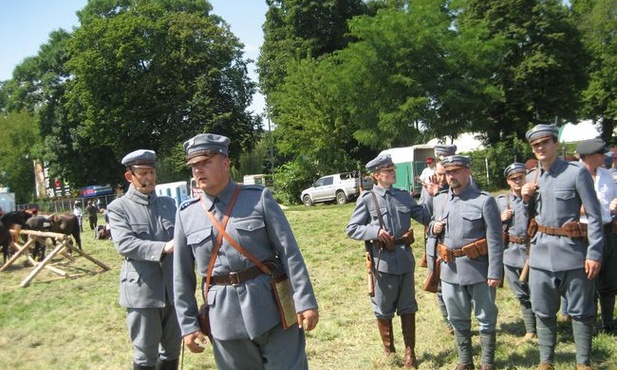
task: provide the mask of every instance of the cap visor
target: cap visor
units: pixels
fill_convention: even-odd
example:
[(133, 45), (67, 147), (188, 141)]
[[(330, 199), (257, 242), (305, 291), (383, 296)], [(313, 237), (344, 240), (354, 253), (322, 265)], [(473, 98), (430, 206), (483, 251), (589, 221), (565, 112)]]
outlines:
[(210, 154), (202, 154), (204, 155), (199, 155), (188, 159), (186, 163), (187, 165), (191, 165), (199, 162), (202, 161), (209, 159), (214, 155)]

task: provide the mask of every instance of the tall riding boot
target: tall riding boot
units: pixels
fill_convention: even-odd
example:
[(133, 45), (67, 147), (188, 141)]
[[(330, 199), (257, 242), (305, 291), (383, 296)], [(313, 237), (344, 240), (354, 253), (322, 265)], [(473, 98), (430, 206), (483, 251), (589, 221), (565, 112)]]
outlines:
[(600, 296), (600, 306), (602, 323), (603, 323), (604, 332), (609, 334), (613, 332), (614, 319), (613, 318), (614, 313), (613, 313), (615, 305), (615, 298), (614, 294), (609, 296)]
[(495, 351), (496, 345), (496, 334), (494, 331), (490, 333), (480, 333), (480, 341), (482, 354), (481, 357), (482, 366), (481, 370), (493, 370), (494, 368)]
[(133, 370), (155, 370), (155, 366), (146, 366), (140, 365), (133, 363)]
[(554, 359), (554, 355), (556, 340), (556, 334), (557, 330), (556, 325), (556, 317), (546, 318), (542, 318), (536, 317), (538, 344), (540, 356), (540, 364), (552, 364)]
[(468, 330), (461, 332), (455, 329), (454, 333), (457, 345), (457, 349), (459, 360), (459, 364), (456, 369), (474, 369), (472, 354), (471, 332)]
[(170, 360), (163, 360), (159, 359), (156, 366), (156, 370), (177, 370), (178, 368), (179, 361), (178, 359)]
[(401, 321), (403, 337), (404, 338), (405, 350), (404, 366), (407, 368), (417, 369), (417, 363), (415, 353), (416, 328), (415, 325), (415, 313), (410, 313), (408, 314), (401, 315)]
[(589, 366), (591, 356), (592, 340), (594, 321), (594, 317), (581, 319), (573, 318), (572, 323), (572, 327), (576, 351), (576, 358), (577, 366), (582, 365)]
[(383, 344), (385, 353), (387, 354), (394, 353), (395, 351), (393, 335), (392, 324), (392, 319), (378, 319), (378, 326), (380, 334)]

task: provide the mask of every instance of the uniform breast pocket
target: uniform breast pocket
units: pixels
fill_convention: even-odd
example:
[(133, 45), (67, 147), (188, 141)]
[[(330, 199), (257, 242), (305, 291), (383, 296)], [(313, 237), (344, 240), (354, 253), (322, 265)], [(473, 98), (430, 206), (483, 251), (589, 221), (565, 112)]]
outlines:
[(190, 233), (187, 237), (187, 244), (194, 249), (201, 248), (211, 248), (213, 244), (213, 240), (212, 227), (200, 230)]
[(483, 228), (483, 224), (482, 213), (478, 211), (467, 211), (460, 213), (463, 220), (463, 230), (466, 231), (475, 230)]
[(233, 226), (237, 232), (239, 237), (240, 241), (245, 240), (255, 240), (261, 238), (262, 234), (265, 238), (266, 232), (264, 219), (260, 218), (254, 217), (252, 218), (248, 218), (236, 221)]
[(558, 214), (562, 212), (572, 212), (573, 208), (578, 212), (579, 205), (577, 203), (577, 198), (574, 190), (564, 190), (556, 189), (554, 191), (554, 195), (557, 200), (557, 205), (558, 209), (556, 210)]
[(399, 218), (410, 218), (411, 216), (411, 210), (409, 207), (401, 205), (395, 207), (398, 214)]

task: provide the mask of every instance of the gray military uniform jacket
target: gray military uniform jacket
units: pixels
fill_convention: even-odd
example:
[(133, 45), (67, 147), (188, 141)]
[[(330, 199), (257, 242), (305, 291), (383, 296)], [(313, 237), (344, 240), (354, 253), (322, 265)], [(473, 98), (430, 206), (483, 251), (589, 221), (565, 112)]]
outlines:
[[(410, 194), (403, 189), (391, 188), (387, 191), (382, 187), (374, 186), (372, 190), (377, 196), (379, 207), (377, 209), (370, 191), (364, 192), (356, 202), (356, 207), (345, 230), (352, 239), (361, 240), (377, 240), (380, 227), (379, 212), (382, 216), (385, 230), (391, 233), (397, 239), (407, 232), (411, 225), (411, 217), (426, 226), (430, 221), (430, 213), (425, 206), (418, 205)], [(378, 251), (377, 243), (373, 243), (373, 262), (380, 272), (400, 275), (412, 271), (414, 264), (413, 256), (409, 249), (403, 244), (398, 244), (393, 252)]]
[[(507, 222), (507, 234), (517, 237), (527, 238), (527, 222), (528, 220), (524, 204), (521, 197), (518, 197), (510, 191), (508, 194), (498, 196), (497, 201), (500, 214), (508, 207), (512, 210), (513, 214), (511, 218)], [(515, 243), (511, 241), (505, 245), (503, 260), (505, 265), (517, 268), (522, 268), (527, 258), (525, 243)]]
[[(237, 243), (260, 261), (274, 261), (287, 273), (291, 282), (296, 312), (318, 308), (308, 272), (299, 248), (286, 217), (268, 189), (257, 185), (243, 185), (225, 230)], [(183, 336), (199, 330), (197, 301), (195, 295), (198, 275), (202, 281), (206, 275), (215, 240), (218, 232), (205, 211), (211, 209), (220, 223), (232, 197), (236, 183), (231, 182), (216, 198), (206, 195), (201, 200), (194, 199), (183, 202), (177, 214), (174, 242), (174, 280), (176, 296), (175, 304), (178, 318)], [(238, 285), (212, 285), (209, 289), (207, 299), (213, 337), (220, 340), (253, 339), (282, 322), (273, 294), (270, 276), (263, 274)], [(224, 239), (212, 271), (212, 276), (220, 276), (250, 268), (254, 264)]]
[(449, 249), (458, 249), (479, 239), (486, 237), (488, 245), (488, 255), (480, 256), (475, 259), (471, 259), (466, 256), (457, 257), (450, 263), (441, 262), (441, 280), (452, 284), (467, 285), (482, 283), (489, 279), (501, 280), (503, 271), (503, 242), (500, 213), (494, 198), (487, 193), (481, 191), (470, 183), (458, 196), (450, 190), (439, 193), (434, 199), (435, 209), (429, 230), (431, 236), (436, 237), (432, 232), (434, 223), (443, 220), (445, 224), (443, 242)]
[[(588, 221), (588, 240), (577, 238), (573, 239), (566, 237), (549, 235), (538, 232), (532, 240), (529, 263), (530, 267), (556, 272), (584, 268), (585, 259), (597, 261), (602, 261), (603, 233), (601, 220), (600, 205), (595, 192), (592, 178), (588, 171), (582, 164), (575, 162), (567, 162), (558, 157), (549, 170), (542, 170), (537, 180), (538, 189), (533, 200), (527, 207), (527, 211), (535, 214), (537, 223), (544, 226), (559, 228), (566, 222), (579, 220), (581, 205), (584, 205)], [(537, 169), (527, 174), (527, 182), (534, 181)]]
[(166, 293), (170, 303), (173, 302), (173, 260), (171, 256), (162, 253), (165, 244), (173, 238), (176, 208), (174, 199), (167, 197), (158, 197), (154, 191), (148, 195), (140, 193), (131, 185), (126, 194), (110, 203), (108, 207), (109, 220), (113, 240), (118, 251), (125, 259), (123, 263), (120, 275), (120, 305), (129, 308), (160, 308), (165, 307)]

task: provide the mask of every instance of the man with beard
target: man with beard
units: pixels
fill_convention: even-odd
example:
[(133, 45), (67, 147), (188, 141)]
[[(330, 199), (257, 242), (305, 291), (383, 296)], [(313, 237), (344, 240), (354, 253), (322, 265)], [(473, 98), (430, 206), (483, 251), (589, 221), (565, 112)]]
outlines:
[(494, 370), (494, 362), (496, 342), (496, 326), (498, 311), (495, 301), (497, 288), (501, 283), (503, 268), (503, 246), (502, 231), (498, 207), (494, 198), (471, 184), (470, 157), (454, 154), (442, 160), (450, 190), (440, 192), (435, 198), (433, 217), (429, 228), (430, 236), (438, 239), (437, 249), (443, 298), (447, 309), (449, 322), (453, 325), (459, 360), (456, 370), (474, 370), (471, 337), (471, 316), (472, 310), (479, 324), (482, 370)]

